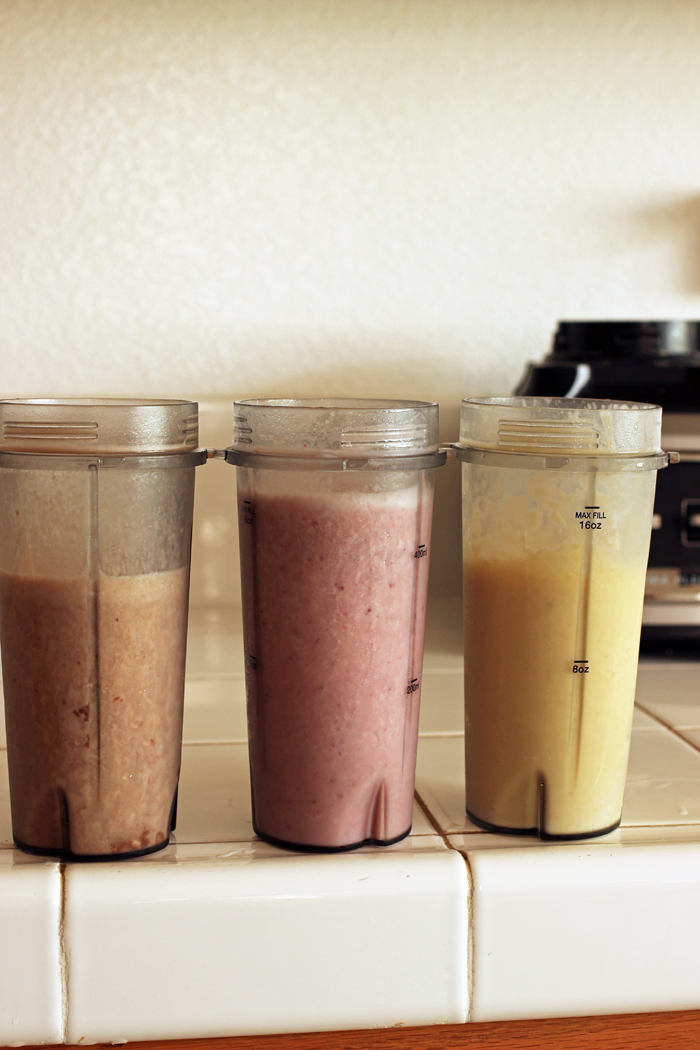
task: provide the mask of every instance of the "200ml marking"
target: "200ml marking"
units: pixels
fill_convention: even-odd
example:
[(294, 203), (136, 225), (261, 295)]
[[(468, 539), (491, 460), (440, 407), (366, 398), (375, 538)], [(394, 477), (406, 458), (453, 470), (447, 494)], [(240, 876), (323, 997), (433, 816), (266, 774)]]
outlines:
[(420, 684), (418, 679), (413, 679), (407, 687), (406, 694), (409, 695), (415, 692), (420, 688)]
[(583, 511), (575, 511), (575, 517), (582, 530), (602, 530), (602, 522), (607, 519), (605, 513), (601, 511), (599, 506), (586, 506)]

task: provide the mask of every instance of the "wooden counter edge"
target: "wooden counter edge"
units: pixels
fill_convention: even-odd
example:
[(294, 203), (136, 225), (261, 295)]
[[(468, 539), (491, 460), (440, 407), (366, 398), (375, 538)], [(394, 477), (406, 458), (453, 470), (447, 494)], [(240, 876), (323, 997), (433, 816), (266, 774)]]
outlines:
[[(493, 1050), (589, 1050), (680, 1050), (700, 1048), (700, 1010), (550, 1019), (403, 1028), (244, 1036), (204, 1039), (149, 1041), (128, 1043), (129, 1050), (386, 1050), (455, 1050), (475, 1047)], [(107, 1048), (113, 1044), (96, 1044)]]

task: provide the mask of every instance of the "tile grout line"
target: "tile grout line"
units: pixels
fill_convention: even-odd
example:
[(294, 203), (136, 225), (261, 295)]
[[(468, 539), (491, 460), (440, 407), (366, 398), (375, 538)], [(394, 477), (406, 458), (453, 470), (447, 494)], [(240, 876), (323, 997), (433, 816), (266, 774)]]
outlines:
[(643, 705), (635, 701), (635, 703), (643, 712), (657, 721), (659, 725), (669, 730), (676, 737), (690, 747), (697, 753), (700, 753), (700, 747), (696, 745), (691, 741), (684, 737), (680, 731), (651, 711), (647, 710)]
[(420, 795), (417, 789), (414, 789), (414, 797), (424, 815), (429, 823), (437, 834), (442, 840), (448, 849), (454, 849), (447, 840), (447, 833), (443, 832), (439, 825)]
[(245, 681), (245, 671), (238, 672), (193, 672), (185, 675), (185, 683), (198, 682), (220, 682)]
[(463, 676), (464, 672), (462, 665), (458, 667), (424, 667), (423, 671), (423, 675), (447, 676), (456, 677)]
[(208, 747), (219, 746), (240, 745), (249, 743), (246, 738), (224, 738), (221, 739), (182, 740), (182, 747), (188, 747), (203, 746)]
[(60, 894), (59, 899), (58, 932), (59, 966), (61, 993), (61, 1026), (60, 1031), (61, 1043), (67, 1043), (68, 1039), (68, 963), (66, 947), (66, 863), (62, 861), (59, 865)]
[(419, 732), (419, 739), (431, 738), (436, 739), (461, 738), (464, 737), (464, 730), (429, 730)]
[(474, 976), (473, 953), (474, 931), (473, 913), (474, 905), (474, 881), (470, 861), (467, 853), (462, 851), (455, 851), (460, 853), (464, 861), (466, 869), (468, 886), (467, 909), (467, 995), (468, 999), (467, 1022), (471, 1021), (473, 998)]
[(414, 792), (415, 799), (428, 822), (432, 826), (448, 849), (458, 854), (462, 859), (465, 865), (467, 880), (467, 1012), (466, 1023), (471, 1021), (473, 990), (473, 892), (474, 882), (468, 855), (451, 844), (448, 834), (443, 832), (416, 788)]

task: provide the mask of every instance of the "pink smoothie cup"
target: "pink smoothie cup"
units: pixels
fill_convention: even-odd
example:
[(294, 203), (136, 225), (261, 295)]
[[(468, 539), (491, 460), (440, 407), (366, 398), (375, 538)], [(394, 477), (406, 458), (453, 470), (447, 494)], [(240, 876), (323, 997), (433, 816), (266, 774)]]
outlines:
[(411, 830), (435, 468), (446, 460), (438, 448), (438, 405), (424, 402), (340, 399), (244, 401), (236, 403), (234, 444), (225, 457), (237, 467), (238, 499), (253, 825), (258, 836), (274, 845), (317, 852), (339, 852), (368, 844), (387, 845), (404, 838)]

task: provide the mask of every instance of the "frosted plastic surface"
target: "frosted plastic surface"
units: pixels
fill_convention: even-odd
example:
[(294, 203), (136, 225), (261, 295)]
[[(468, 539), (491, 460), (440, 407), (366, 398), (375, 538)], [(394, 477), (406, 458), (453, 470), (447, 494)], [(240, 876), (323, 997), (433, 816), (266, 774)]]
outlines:
[(407, 455), (436, 451), (438, 447), (438, 405), (429, 402), (362, 399), (329, 399), (250, 400), (236, 402), (234, 408), (234, 447), (242, 451), (303, 456), (333, 455), (346, 457)]
[(196, 448), (198, 440), (198, 407), (197, 402), (170, 400), (103, 399), (32, 399), (0, 401), (0, 451), (94, 454), (182, 452)]
[(521, 397), (517, 398), (485, 398), (465, 399), (462, 403), (460, 426), (460, 443), (467, 446), (506, 451), (550, 452), (554, 454), (650, 454), (660, 451), (661, 420), (662, 410), (657, 406), (637, 403), (599, 400)]

